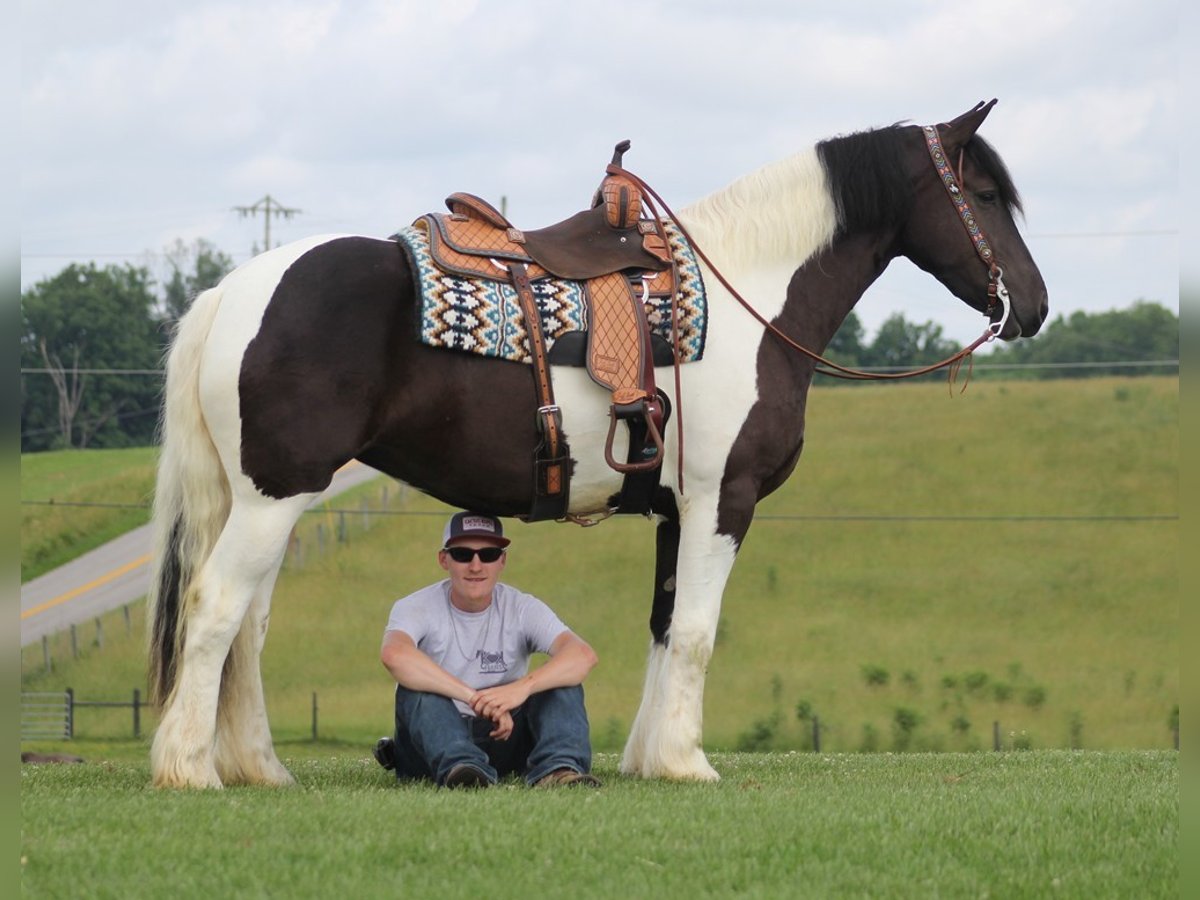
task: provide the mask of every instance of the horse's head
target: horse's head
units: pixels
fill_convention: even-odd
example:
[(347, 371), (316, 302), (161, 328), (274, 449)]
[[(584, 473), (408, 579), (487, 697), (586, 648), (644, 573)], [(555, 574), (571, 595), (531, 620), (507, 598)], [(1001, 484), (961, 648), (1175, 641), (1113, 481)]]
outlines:
[(1000, 157), (976, 132), (996, 101), (992, 101), (936, 127), (905, 127), (915, 188), (914, 208), (900, 235), (900, 252), (944, 284), (959, 299), (987, 314), (1000, 338), (1007, 340), (1036, 334), (1048, 314), (1047, 288), (1016, 226), (1013, 215), (1021, 210), (1020, 198)]

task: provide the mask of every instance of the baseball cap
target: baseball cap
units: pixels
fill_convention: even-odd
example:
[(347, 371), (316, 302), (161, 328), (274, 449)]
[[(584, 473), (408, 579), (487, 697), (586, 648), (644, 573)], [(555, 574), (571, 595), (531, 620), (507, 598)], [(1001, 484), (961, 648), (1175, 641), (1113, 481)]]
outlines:
[(507, 547), (511, 541), (504, 537), (501, 521), (492, 516), (475, 512), (465, 511), (452, 515), (445, 526), (443, 533), (442, 546), (446, 548), (452, 541), (462, 538), (486, 539), (501, 547)]

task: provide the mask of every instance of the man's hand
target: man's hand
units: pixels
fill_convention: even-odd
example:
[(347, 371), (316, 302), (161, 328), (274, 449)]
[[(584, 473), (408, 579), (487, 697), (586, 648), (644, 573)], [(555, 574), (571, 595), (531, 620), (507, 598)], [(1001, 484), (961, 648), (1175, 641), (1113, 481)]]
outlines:
[(489, 737), (497, 740), (504, 741), (508, 740), (512, 733), (514, 726), (514, 721), (510, 713), (504, 713), (495, 724), (493, 730), (489, 733)]
[(513, 682), (477, 691), (471, 699), (470, 704), (476, 715), (489, 718), (499, 726), (503, 716), (509, 716), (511, 729), (511, 712), (525, 703), (531, 693), (529, 680), (528, 676)]

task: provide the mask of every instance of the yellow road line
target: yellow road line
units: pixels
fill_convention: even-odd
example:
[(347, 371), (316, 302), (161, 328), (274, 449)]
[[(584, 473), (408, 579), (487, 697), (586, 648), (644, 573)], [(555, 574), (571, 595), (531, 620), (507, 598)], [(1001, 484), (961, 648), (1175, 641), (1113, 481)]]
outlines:
[[(72, 599), (86, 592), (109, 582), (147, 563), (151, 558), (151, 554), (146, 554), (90, 582), (23, 612), (20, 617), (22, 621)], [(359, 460), (351, 460), (337, 471), (345, 471), (360, 465)]]
[(109, 582), (149, 562), (151, 555), (146, 554), (97, 578), (90, 582), (65, 593), (28, 610), (23, 611), (21, 615), (22, 621), (33, 616), (70, 600), (86, 592)]

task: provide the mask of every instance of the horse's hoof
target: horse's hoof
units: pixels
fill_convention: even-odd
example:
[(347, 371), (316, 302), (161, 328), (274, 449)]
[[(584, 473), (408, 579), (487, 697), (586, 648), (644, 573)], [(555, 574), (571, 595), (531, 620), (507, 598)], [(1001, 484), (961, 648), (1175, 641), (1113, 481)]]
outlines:
[(656, 763), (645, 759), (636, 765), (629, 759), (623, 759), (618, 769), (624, 774), (650, 779), (660, 779), (672, 781), (715, 782), (720, 780), (720, 776), (708, 762), (703, 752), (698, 749), (694, 753), (688, 754), (686, 759), (682, 759), (670, 764), (660, 759)]
[(153, 776), (153, 786), (157, 788), (176, 789), (222, 789), (224, 785), (214, 769), (204, 772), (185, 773), (177, 769), (169, 772), (155, 772)]

